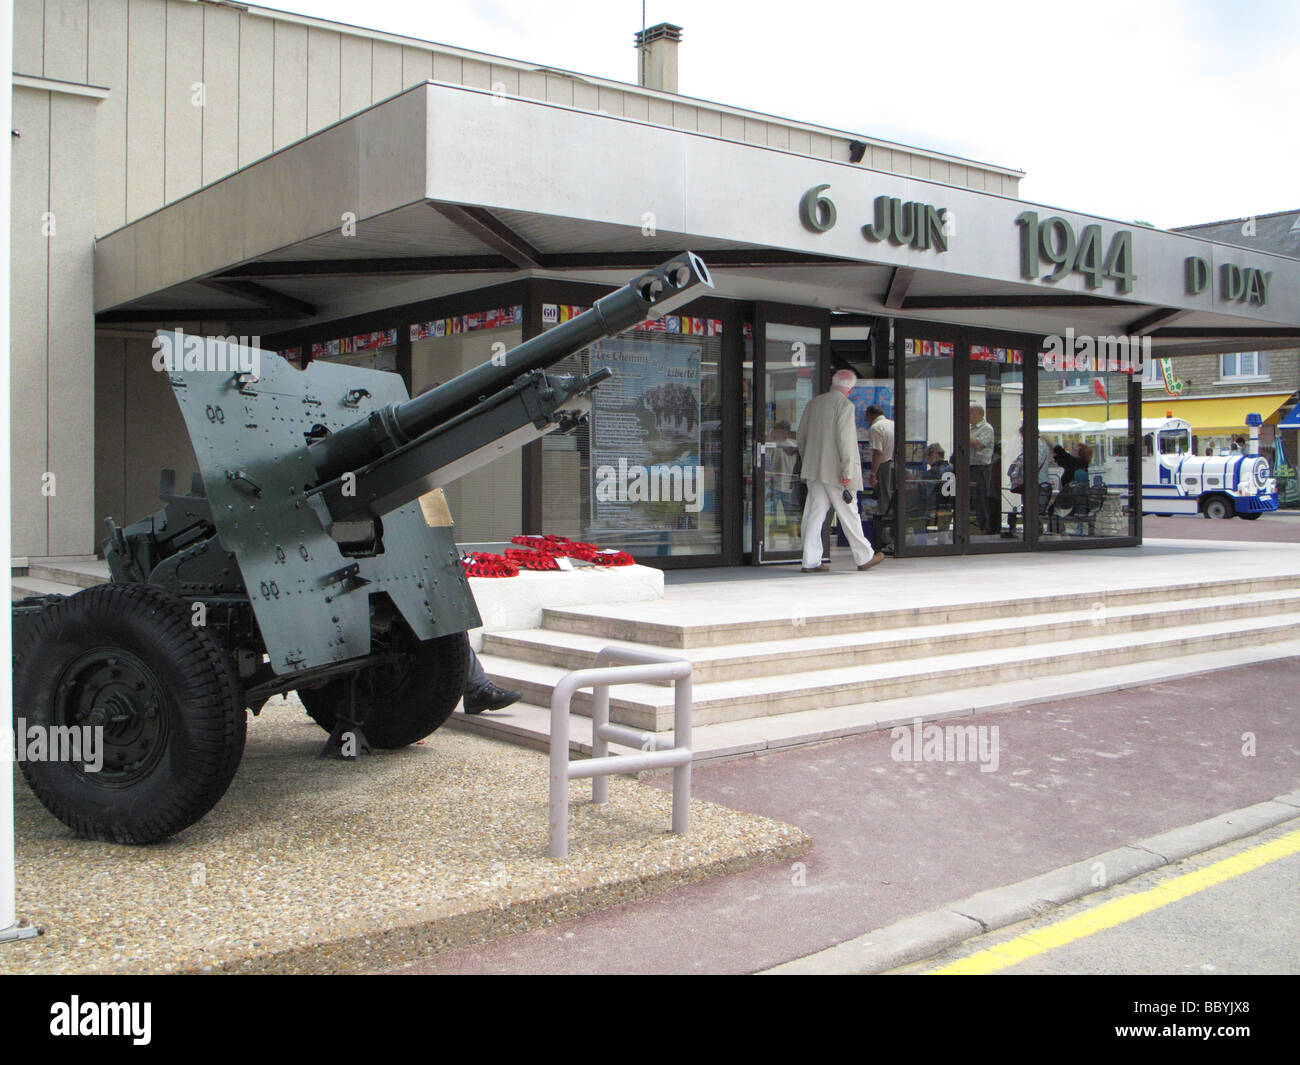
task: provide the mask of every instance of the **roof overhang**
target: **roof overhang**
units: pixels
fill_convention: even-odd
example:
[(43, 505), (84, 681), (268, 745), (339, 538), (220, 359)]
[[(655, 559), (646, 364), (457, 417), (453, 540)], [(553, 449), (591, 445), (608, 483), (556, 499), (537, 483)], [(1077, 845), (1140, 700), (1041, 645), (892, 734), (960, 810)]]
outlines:
[[(262, 333), (348, 316), (521, 276), (556, 276), (613, 284), (685, 247), (698, 252), (710, 266), (719, 295), (931, 319), (1028, 332), (1150, 335), (1162, 353), (1300, 347), (1300, 260), (773, 149), (461, 86), (425, 83), (347, 119), (101, 238), (95, 252), (95, 307), (100, 324), (159, 326), (254, 323)], [(1136, 278), (1129, 293), (1109, 278), (1093, 289), (1079, 271), (1055, 281), (1021, 276), (1022, 211), (1062, 218), (1076, 236), (1097, 225), (1101, 256), (1127, 231)], [(947, 250), (867, 239), (862, 228), (874, 220), (878, 196), (942, 208), (947, 220)], [(1233, 268), (1267, 277), (1267, 302), (1225, 298), (1220, 278)], [(800, 201), (819, 185), (835, 205), (836, 222), (821, 230), (801, 219)], [(1205, 290), (1189, 292), (1187, 261), (1194, 256), (1205, 263)]]

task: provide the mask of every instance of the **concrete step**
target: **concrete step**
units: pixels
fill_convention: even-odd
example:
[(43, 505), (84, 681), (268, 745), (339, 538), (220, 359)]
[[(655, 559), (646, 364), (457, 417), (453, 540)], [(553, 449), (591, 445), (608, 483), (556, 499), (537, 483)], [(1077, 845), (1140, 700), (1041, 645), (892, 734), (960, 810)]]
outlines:
[[(1143, 632), (1121, 632), (1096, 635), (1065, 632), (1066, 639), (1023, 646), (992, 645), (980, 650), (900, 661), (882, 653), (874, 661), (843, 668), (701, 683), (694, 686), (695, 718), (701, 725), (944, 691), (953, 691), (1078, 671), (1082, 661), (1090, 670), (1178, 656), (1190, 656), (1244, 646), (1286, 641), (1294, 634), (1300, 613), (1290, 612), (1270, 616), (1176, 626)], [(636, 728), (662, 732), (672, 726), (672, 692), (665, 686), (634, 684), (611, 689), (611, 720)], [(483, 666), (498, 684), (522, 691), (526, 702), (548, 706), (553, 688), (566, 671), (556, 667), (483, 655)], [(590, 716), (590, 692), (578, 692), (573, 701), (574, 712)]]
[[(542, 629), (671, 649), (685, 649), (787, 639), (795, 627), (803, 638), (900, 629), (915, 626), (975, 621), (992, 616), (1017, 617), (1065, 611), (1107, 610), (1139, 604), (1300, 589), (1300, 573), (1227, 580), (1181, 580), (1176, 584), (1145, 585), (1133, 588), (1090, 588), (1066, 594), (1019, 594), (1002, 598), (978, 598), (936, 605), (865, 610), (807, 610), (798, 593), (775, 598), (772, 603), (754, 603), (743, 618), (718, 617), (712, 612), (661, 620), (668, 604), (655, 604), (647, 610), (635, 604), (614, 604), (602, 607), (545, 609)], [(797, 583), (832, 579), (830, 574), (796, 578)], [(965, 590), (954, 586), (954, 597)]]
[(75, 594), (83, 589), (79, 586), (30, 576), (12, 578), (11, 585), (11, 600), (18, 600), (29, 596), (48, 595), (61, 595), (66, 596)]
[[(1278, 659), (1295, 658), (1300, 672), (1300, 639), (1252, 645), (1158, 661), (1147, 661), (987, 685), (712, 724), (695, 724), (691, 743), (697, 765), (815, 743), (920, 722), (932, 722), (1063, 699), (1073, 699)], [(470, 717), (457, 713), (450, 719), (453, 726), (543, 750), (549, 749), (550, 708), (521, 702), (503, 710)], [(591, 719), (574, 714), (570, 718), (571, 753), (590, 756)], [(611, 747), (611, 752), (621, 754), (627, 749)]]
[(43, 563), (29, 565), (28, 576), (80, 588), (92, 587), (109, 581), (109, 573), (106, 561), (99, 561), (76, 563)]
[[(896, 631), (874, 631), (805, 637), (802, 626), (790, 625), (786, 639), (681, 649), (677, 654), (693, 662), (695, 683), (843, 668), (885, 656), (898, 660), (953, 654), (994, 645), (1010, 646), (1059, 640), (1063, 632), (1110, 633), (1145, 631), (1163, 627), (1300, 612), (1300, 588), (1077, 611), (1062, 611), (1015, 617), (989, 615), (973, 621), (915, 626)], [(485, 633), (483, 654), (571, 670), (591, 667), (598, 651), (612, 643), (608, 638), (546, 629)], [(663, 648), (620, 642), (618, 646), (662, 653)]]

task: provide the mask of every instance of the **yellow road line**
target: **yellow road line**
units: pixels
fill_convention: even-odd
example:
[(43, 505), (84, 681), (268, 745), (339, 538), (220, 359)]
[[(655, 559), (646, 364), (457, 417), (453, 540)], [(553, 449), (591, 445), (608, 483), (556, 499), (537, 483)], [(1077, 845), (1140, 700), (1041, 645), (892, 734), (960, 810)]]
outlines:
[(1110, 900), (1069, 918), (1035, 930), (930, 971), (928, 975), (979, 975), (993, 973), (1045, 952), (1120, 924), (1275, 861), (1300, 852), (1300, 829), (1259, 845), (1200, 869), (1180, 875), (1146, 890)]

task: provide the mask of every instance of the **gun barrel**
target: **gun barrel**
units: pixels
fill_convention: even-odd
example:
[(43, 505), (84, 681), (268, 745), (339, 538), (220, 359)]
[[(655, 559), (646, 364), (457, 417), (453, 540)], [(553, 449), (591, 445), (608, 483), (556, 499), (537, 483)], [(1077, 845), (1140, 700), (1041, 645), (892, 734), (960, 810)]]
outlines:
[(386, 436), (391, 446), (400, 446), (470, 410), (524, 374), (551, 366), (603, 337), (615, 335), (648, 318), (657, 318), (701, 295), (701, 289), (712, 288), (712, 281), (703, 262), (689, 250), (637, 277), (619, 289), (597, 300), (590, 310), (510, 350), (501, 363), (487, 362), (406, 403), (396, 404), (313, 445), (312, 456), (320, 480), (330, 480), (375, 460), (385, 450), (379, 443)]

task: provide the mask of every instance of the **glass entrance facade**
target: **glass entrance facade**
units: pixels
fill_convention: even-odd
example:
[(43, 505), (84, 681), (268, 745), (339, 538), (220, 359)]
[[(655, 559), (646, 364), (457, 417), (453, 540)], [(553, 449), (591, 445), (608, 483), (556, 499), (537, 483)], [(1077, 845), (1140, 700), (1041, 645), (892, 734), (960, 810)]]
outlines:
[[(1137, 543), (1140, 535), (1138, 431), (1128, 415), (1140, 409), (1140, 380), (1135, 387), (1132, 373), (1109, 369), (1061, 369), (1044, 353), (1044, 337), (899, 321), (894, 328), (898, 384), (904, 395), (898, 462), (904, 473), (898, 524), (903, 554), (971, 553), (1044, 547)], [(1101, 422), (1039, 417), (1039, 406), (1064, 389), (1078, 389), (1108, 397), (1114, 417)]]
[[(995, 552), (1139, 543), (1142, 535), (1137, 493), (1143, 444), (1134, 420), (1141, 398), (1128, 373), (1061, 368), (1043, 355), (1045, 337), (883, 317), (859, 326), (854, 345), (835, 341), (844, 331), (826, 311), (711, 298), (580, 351), (551, 369), (558, 374), (609, 367), (615, 375), (594, 392), (591, 414), (573, 432), (552, 435), (467, 476), (447, 490), (461, 543), (501, 543), (522, 532), (561, 535), (629, 552), (640, 562), (661, 567), (798, 562), (803, 536), (795, 437), (804, 406), (827, 388), (833, 371), (851, 367), (859, 376), (855, 405), (881, 404), (894, 423), (893, 477), (883, 491), (868, 484), (858, 503), (873, 543), (891, 543), (898, 556)], [(402, 373), (412, 394), (478, 365), (587, 309), (606, 289), (564, 282), (534, 281), (493, 287), (267, 340), (293, 360), (343, 359)], [(1077, 394), (1108, 405), (1104, 422), (1058, 417), (1064, 401)], [(860, 458), (868, 474), (872, 457), (860, 424)]]

